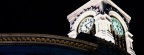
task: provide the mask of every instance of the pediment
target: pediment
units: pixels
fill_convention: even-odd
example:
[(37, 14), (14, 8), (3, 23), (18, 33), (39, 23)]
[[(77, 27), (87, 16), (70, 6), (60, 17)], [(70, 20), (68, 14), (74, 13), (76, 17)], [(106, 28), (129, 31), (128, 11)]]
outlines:
[(67, 18), (70, 23), (70, 25), (71, 29), (74, 23), (78, 18), (79, 16), (87, 11), (94, 11), (98, 14), (103, 14), (107, 13), (108, 15), (108, 12), (112, 10), (115, 11), (121, 15), (119, 16), (123, 16), (122, 17), (126, 23), (129, 23), (131, 19), (131, 17), (127, 14), (120, 8), (114, 3), (110, 0), (91, 0), (79, 8), (77, 9), (67, 16)]

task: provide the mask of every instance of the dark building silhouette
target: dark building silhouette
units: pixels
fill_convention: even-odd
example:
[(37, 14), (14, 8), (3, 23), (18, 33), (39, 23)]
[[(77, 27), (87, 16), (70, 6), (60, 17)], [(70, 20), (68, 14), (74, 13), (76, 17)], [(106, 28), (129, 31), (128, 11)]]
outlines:
[(0, 54), (3, 55), (130, 55), (127, 52), (120, 49), (113, 44), (102, 39), (98, 38), (95, 37), (84, 33), (80, 33), (77, 38), (78, 39), (74, 39), (62, 36), (55, 35), (43, 34), (38, 34), (22, 33), (1, 33), (0, 36), (1, 36), (0, 39)]
[(110, 0), (90, 0), (90, 1), (79, 8), (67, 16), (67, 18), (70, 23), (70, 30), (68, 34), (68, 38), (67, 36), (54, 35), (48, 34), (41, 34), (23, 33), (0, 33), (0, 55), (135, 55), (135, 51), (134, 53), (133, 48), (132, 42), (133, 42), (132, 36), (133, 36), (129, 31), (129, 23), (131, 19), (131, 17), (127, 14), (115, 4)]

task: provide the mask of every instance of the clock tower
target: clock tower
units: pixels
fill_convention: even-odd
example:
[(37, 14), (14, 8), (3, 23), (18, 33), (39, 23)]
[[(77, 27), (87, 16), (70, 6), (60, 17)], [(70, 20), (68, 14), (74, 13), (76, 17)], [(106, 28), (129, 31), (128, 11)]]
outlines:
[(95, 37), (99, 38), (111, 43), (125, 51), (132, 55), (136, 55), (134, 51), (133, 50), (133, 44), (132, 46), (133, 38), (132, 40), (133, 35), (129, 32), (129, 25), (131, 18), (131, 17), (120, 8), (114, 3), (110, 0), (91, 0), (85, 4), (67, 16), (68, 21), (69, 19), (70, 25), (70, 32), (68, 34), (69, 37), (72, 38), (77, 38), (77, 36), (81, 33), (83, 33), (94, 36)]

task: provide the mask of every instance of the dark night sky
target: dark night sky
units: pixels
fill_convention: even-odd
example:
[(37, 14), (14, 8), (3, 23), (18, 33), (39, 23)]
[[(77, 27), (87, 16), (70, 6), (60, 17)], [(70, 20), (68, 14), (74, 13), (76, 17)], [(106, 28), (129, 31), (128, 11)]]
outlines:
[[(37, 1), (39, 0), (6, 0), (4, 1), (0, 1), (0, 33), (36, 33), (49, 34), (62, 35), (67, 36), (67, 34), (69, 31), (69, 23), (67, 19), (67, 15), (69, 14), (84, 4), (90, 0), (49, 0), (51, 1), (47, 0), (43, 1), (41, 0)], [(135, 36), (133, 36), (134, 42), (134, 50), (135, 50), (137, 55), (139, 55), (141, 47), (142, 47), (142, 39), (143, 35), (142, 35), (144, 32), (140, 32), (143, 31), (144, 31), (144, 29), (142, 29), (144, 25), (142, 23), (143, 19), (143, 15), (139, 14), (144, 12), (142, 8), (141, 9), (137, 9), (140, 7), (136, 7), (140, 5), (141, 6), (142, 4), (138, 3), (142, 1), (122, 0), (111, 0), (115, 3), (128, 14), (131, 16), (130, 28), (130, 32)]]

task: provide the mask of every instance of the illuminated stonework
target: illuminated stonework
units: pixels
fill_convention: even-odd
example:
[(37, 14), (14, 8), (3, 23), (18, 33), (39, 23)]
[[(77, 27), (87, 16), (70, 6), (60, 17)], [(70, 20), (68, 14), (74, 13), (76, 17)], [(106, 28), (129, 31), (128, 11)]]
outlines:
[[(136, 55), (134, 51), (133, 50), (132, 41), (133, 43), (132, 36), (133, 36), (129, 31), (129, 23), (131, 19), (131, 17), (127, 14), (114, 3), (110, 0), (91, 0), (85, 4), (81, 7), (76, 10), (67, 16), (68, 21), (69, 19), (70, 25), (70, 33), (69, 31), (68, 36), (72, 38), (76, 38), (77, 36), (80, 32), (78, 32), (78, 27), (81, 22), (86, 18), (84, 17), (91, 16), (92, 16), (94, 20), (94, 24), (92, 25), (94, 25), (93, 30), (89, 30), (94, 32), (83, 32), (100, 38), (107, 40), (105, 41), (109, 41), (117, 46), (118, 46), (129, 53), (129, 54), (134, 55)], [(111, 17), (115, 17), (116, 20), (120, 22), (116, 23), (119, 25), (114, 24), (110, 21), (114, 18)], [(122, 26), (120, 27), (116, 27), (118, 26)], [(116, 29), (113, 28), (118, 28)], [(95, 33), (93, 34), (90, 33)], [(115, 26), (113, 25), (117, 25)]]

